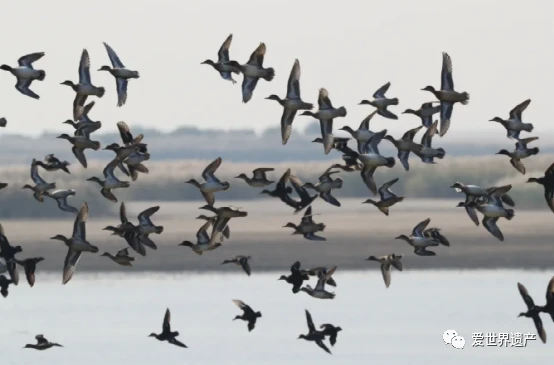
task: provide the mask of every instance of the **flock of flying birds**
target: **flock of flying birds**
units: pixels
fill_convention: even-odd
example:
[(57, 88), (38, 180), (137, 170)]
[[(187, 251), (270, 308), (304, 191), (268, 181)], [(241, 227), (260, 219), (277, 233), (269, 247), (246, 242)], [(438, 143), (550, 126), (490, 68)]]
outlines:
[[(440, 90), (429, 85), (421, 90), (432, 92), (437, 100), (423, 103), (418, 110), (406, 109), (403, 114), (412, 114), (421, 119), (421, 125), (407, 131), (399, 140), (387, 134), (387, 129), (375, 133), (368, 128), (375, 115), (394, 120), (399, 119), (389, 108), (399, 104), (399, 99), (385, 96), (392, 84), (387, 83), (378, 89), (371, 100), (362, 100), (359, 105), (371, 105), (375, 110), (363, 120), (357, 130), (347, 126), (339, 128), (351, 134), (352, 138), (334, 137), (333, 132), (333, 119), (347, 116), (346, 107), (333, 107), (326, 89), (319, 89), (317, 112), (313, 112), (313, 104), (302, 101), (300, 93), (300, 62), (295, 60), (288, 80), (286, 98), (271, 94), (266, 99), (277, 101), (282, 107), (281, 128), (282, 145), (286, 144), (292, 133), (292, 124), (297, 113), (320, 120), (321, 136), (313, 141), (322, 144), (325, 155), (334, 149), (342, 154), (342, 163), (335, 163), (320, 176), (317, 183), (304, 183), (288, 169), (276, 183), (272, 190), (264, 189), (260, 193), (279, 199), (297, 213), (306, 210), (299, 224), (289, 223), (285, 226), (309, 240), (326, 240), (316, 233), (325, 231), (325, 224), (314, 222), (311, 204), (318, 197), (339, 208), (341, 204), (332, 194), (333, 190), (342, 188), (344, 180), (332, 176), (340, 171), (349, 172), (359, 171), (371, 194), (380, 196), (380, 200), (367, 199), (364, 203), (371, 204), (388, 217), (392, 206), (403, 201), (404, 197), (397, 195), (390, 189), (400, 178), (383, 183), (378, 189), (374, 175), (378, 167), (393, 167), (397, 159), (380, 155), (379, 146), (383, 139), (391, 142), (398, 151), (397, 158), (407, 172), (411, 152), (425, 164), (436, 164), (435, 159), (444, 159), (446, 149), (433, 147), (432, 140), (435, 135), (442, 137), (449, 131), (454, 104), (468, 105), (469, 93), (454, 90), (451, 57), (443, 52)], [(69, 282), (83, 253), (97, 253), (100, 249), (86, 240), (86, 226), (90, 210), (86, 202), (78, 209), (68, 204), (68, 198), (76, 194), (74, 189), (57, 189), (56, 184), (45, 181), (39, 174), (39, 167), (51, 172), (60, 170), (69, 173), (69, 163), (49, 154), (41, 161), (33, 159), (31, 165), (31, 178), (34, 184), (22, 187), (32, 191), (35, 199), (42, 203), (45, 196), (56, 201), (60, 210), (75, 214), (73, 231), (70, 237), (58, 234), (50, 238), (64, 242), (68, 249), (64, 263), (62, 285)], [(213, 216), (199, 215), (205, 221), (196, 233), (196, 242), (184, 241), (179, 245), (189, 247), (198, 255), (217, 249), (230, 235), (230, 219), (247, 217), (247, 213), (233, 206), (215, 206), (215, 193), (230, 189), (231, 184), (215, 177), (223, 158), (217, 157), (202, 173), (203, 182), (192, 179), (186, 182), (198, 188), (206, 203), (201, 209), (212, 212)], [(89, 96), (103, 97), (106, 89), (92, 84), (90, 69), (91, 64), (88, 52), (83, 49), (79, 66), (79, 82), (65, 81), (61, 84), (70, 86), (75, 93), (72, 119), (63, 122), (73, 127), (73, 134), (62, 134), (56, 138), (68, 140), (76, 159), (87, 169), (86, 149), (101, 150), (100, 142), (92, 140), (92, 134), (101, 128), (102, 123), (88, 118), (95, 101), (85, 104)], [(120, 180), (115, 173), (118, 169), (135, 183), (140, 173), (149, 173), (145, 163), (151, 157), (142, 134), (134, 136), (125, 121), (116, 124), (123, 143), (112, 143), (103, 149), (114, 151), (115, 157), (103, 169), (103, 178), (93, 177), (86, 180), (99, 184), (101, 196), (113, 202), (119, 202), (113, 190), (131, 187), (131, 182)], [(456, 182), (450, 187), (465, 194), (466, 199), (457, 206), (463, 207), (475, 225), (479, 226), (478, 212), (483, 215), (482, 224), (493, 236), (503, 242), (504, 238), (497, 224), (500, 217), (510, 220), (514, 217), (514, 202), (508, 194), (512, 186), (482, 187)], [(149, 236), (163, 233), (163, 226), (156, 226), (150, 219), (161, 207), (152, 207), (139, 214), (137, 224), (129, 221), (123, 201), (120, 206), (120, 224), (103, 228), (124, 239), (129, 247), (112, 254), (107, 252), (102, 254), (121, 266), (133, 266), (129, 248), (142, 256), (146, 256), (146, 247), (157, 251), (157, 246)], [(245, 104), (251, 101), (259, 79), (271, 82), (275, 75), (274, 69), (263, 65), (267, 47), (263, 42), (255, 49), (247, 63), (241, 64), (229, 58), (229, 49), (233, 38), (230, 34), (218, 51), (218, 61), (203, 61), (218, 71), (223, 79), (236, 83), (232, 74), (243, 74), (242, 99)], [(298, 260), (290, 267), (290, 274), (278, 278), (292, 285), (292, 293), (304, 292), (317, 299), (334, 299), (335, 293), (326, 290), (326, 285), (337, 286), (332, 276), (338, 267), (302, 269)], [(507, 119), (493, 118), (507, 130), (507, 138), (517, 140), (514, 151), (501, 150), (497, 153), (509, 156), (511, 165), (522, 174), (526, 173), (522, 160), (538, 153), (539, 149), (526, 146), (539, 137), (520, 138), (521, 131), (532, 132), (533, 124), (522, 122), (522, 114), (530, 103), (530, 98), (514, 108)], [(0, 274), (0, 293), (7, 298), (9, 285), (19, 285), (18, 266), (23, 266), (29, 286), (34, 286), (36, 267), (43, 257), (15, 258), (23, 249), (10, 244), (4, 230), (0, 225), (0, 273), (8, 272), (9, 278)], [(17, 68), (1, 64), (0, 69), (11, 72), (17, 79), (15, 87), (22, 94), (35, 99), (40, 97), (29, 88), (34, 80), (43, 81), (47, 73), (32, 66), (46, 54), (39, 52), (20, 57)], [(450, 243), (437, 227), (428, 228), (430, 217), (416, 225), (411, 234), (396, 237), (412, 246), (417, 256), (436, 256), (429, 248)], [(127, 99), (128, 80), (139, 78), (139, 73), (125, 67), (113, 49), (104, 42), (112, 66), (102, 66), (98, 71), (107, 71), (115, 78), (118, 98), (116, 106), (122, 107)], [(554, 321), (554, 277), (548, 285), (546, 306), (536, 306), (523, 285), (518, 283), (518, 288), (529, 309), (520, 315), (534, 319), (541, 340), (547, 342), (539, 312), (549, 313)], [(324, 341), (329, 338), (331, 346), (335, 345), (340, 327), (328, 323), (316, 328), (310, 314), (306, 309), (308, 332), (297, 337), (315, 343), (326, 352), (331, 353)], [(386, 287), (391, 284), (391, 266), (402, 272), (402, 255), (392, 254), (379, 257), (371, 256), (366, 260), (379, 262)], [(244, 173), (236, 177), (254, 188), (264, 188), (274, 183), (265, 175), (275, 169), (262, 167), (254, 170), (251, 177)], [(527, 180), (542, 185), (548, 206), (554, 213), (554, 163), (542, 177)], [(182, 347), (188, 347), (177, 339), (179, 333), (171, 330), (169, 309), (166, 310), (161, 334), (151, 333), (152, 337)], [(262, 315), (240, 300), (232, 300), (243, 312), (234, 318), (246, 321), (251, 332)], [(43, 335), (36, 335), (37, 342), (24, 347), (42, 350), (61, 345), (46, 340)], [(234, 263), (250, 275), (249, 256), (236, 256), (221, 264)], [(315, 288), (304, 284), (311, 276), (318, 278)], [(414, 142), (415, 136), (422, 128), (426, 129), (420, 143)], [(347, 147), (350, 139), (356, 140), (357, 149)], [(8, 122), (2, 117), (0, 126), (5, 127)], [(439, 114), (439, 120), (433, 121), (434, 114)]]

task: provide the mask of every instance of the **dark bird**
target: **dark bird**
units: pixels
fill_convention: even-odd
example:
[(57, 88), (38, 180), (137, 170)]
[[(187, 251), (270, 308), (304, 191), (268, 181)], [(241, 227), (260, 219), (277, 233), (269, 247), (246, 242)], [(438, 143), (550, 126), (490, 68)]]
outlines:
[(268, 180), (266, 174), (268, 172), (274, 171), (274, 168), (267, 168), (261, 167), (263, 168), (257, 168), (253, 170), (253, 177), (249, 178), (246, 174), (242, 173), (234, 178), (239, 178), (244, 180), (249, 186), (254, 187), (264, 187), (273, 183), (275, 181)]
[(63, 346), (57, 343), (50, 342), (41, 334), (38, 335), (34, 337), (37, 341), (37, 343), (35, 344), (28, 344), (23, 348), (29, 348), (37, 350), (45, 350), (49, 349), (53, 347), (63, 347)]
[(535, 178), (529, 178), (527, 183), (538, 183), (544, 187), (544, 196), (547, 204), (550, 209), (554, 214), (554, 163), (549, 166), (545, 173), (543, 177)]
[(132, 262), (135, 260), (134, 257), (129, 256), (129, 249), (127, 248), (123, 248), (125, 249), (120, 250), (115, 254), (117, 255), (113, 255), (108, 252), (103, 253), (101, 256), (104, 256), (109, 258), (116, 263), (122, 266), (132, 267)]
[(247, 275), (250, 276), (251, 274), (251, 269), (249, 263), (250, 256), (239, 255), (232, 258), (233, 259), (228, 259), (224, 260), (221, 264), (233, 263), (242, 268)]
[(15, 260), (15, 255), (23, 251), (21, 246), (11, 246), (5, 233), (4, 229), (2, 225), (0, 225), (0, 257), (5, 259), (6, 262), (7, 270), (14, 285), (18, 285), (19, 279), (19, 274)]
[(337, 326), (337, 327), (331, 324), (323, 324), (319, 327), (321, 328), (324, 335), (324, 336), (328, 336), (330, 341), (331, 346), (335, 346), (337, 338), (339, 330), (340, 331), (342, 331), (342, 328)]
[(385, 92), (386, 93), (390, 87), (391, 83), (387, 81), (387, 83), (378, 89), (373, 95), (374, 100), (362, 100), (358, 105), (369, 105), (373, 106), (377, 109), (377, 113), (386, 118), (395, 120), (399, 118), (387, 109), (388, 106), (400, 104), (398, 98), (392, 98), (390, 99), (385, 96)]
[(395, 267), (398, 271), (402, 271), (403, 267), (401, 261), (403, 255), (397, 255), (393, 253), (388, 255), (376, 257), (377, 256), (370, 256), (365, 260), (370, 261), (375, 261), (380, 263), (380, 267), (382, 274), (384, 282), (387, 288), (390, 286), (391, 280), (391, 267)]
[(212, 232), (210, 238), (210, 246), (221, 243), (224, 235), (225, 229), (231, 218), (246, 217), (249, 213), (239, 210), (241, 209), (229, 206), (225, 206), (218, 208), (216, 208), (210, 205), (206, 205), (202, 207), (200, 209), (208, 210), (217, 215), (217, 219), (216, 220), (212, 227)]
[(239, 307), (243, 311), (243, 315), (237, 315), (233, 320), (239, 319), (248, 322), (248, 328), (249, 332), (253, 330), (255, 326), (257, 319), (262, 317), (261, 312), (254, 312), (252, 308), (244, 303), (242, 300), (232, 299), (233, 303)]
[(445, 52), (443, 52), (443, 56), (441, 76), (441, 90), (436, 90), (431, 86), (427, 86), (421, 90), (432, 92), (440, 102), (441, 109), (440, 116), (440, 137), (444, 136), (450, 127), (454, 103), (459, 102), (464, 105), (468, 104), (470, 96), (467, 92), (458, 92), (454, 90), (454, 84), (452, 74), (453, 68), (450, 56)]
[(297, 260), (290, 268), (291, 273), (289, 276), (283, 275), (277, 280), (284, 280), (288, 283), (292, 285), (292, 292), (295, 294), (299, 292), (302, 285), (304, 281), (309, 280), (309, 275), (305, 272), (301, 272), (300, 269), (301, 263)]
[(163, 322), (162, 331), (160, 334), (152, 333), (148, 337), (154, 337), (160, 341), (166, 341), (169, 343), (180, 347), (187, 348), (187, 346), (176, 339), (177, 336), (179, 336), (179, 331), (172, 332), (170, 324), (171, 318), (170, 310), (166, 308), (166, 311)]
[(323, 331), (317, 331), (313, 322), (312, 317), (309, 311), (305, 309), (307, 323), (309, 331), (307, 335), (303, 334), (299, 335), (298, 339), (304, 339), (307, 341), (311, 341), (315, 342), (318, 346), (331, 355), (330, 351), (324, 343), (325, 335)]
[(542, 307), (541, 311), (550, 315), (553, 321), (554, 321), (554, 277), (552, 277), (548, 284), (547, 288), (546, 297), (546, 304)]
[(10, 284), (14, 284), (15, 285), (12, 279), (9, 279), (4, 276), (5, 275), (0, 275), (0, 294), (5, 298), (7, 297), (9, 293), (8, 289)]
[(31, 83), (35, 80), (43, 81), (46, 75), (45, 70), (35, 70), (32, 65), (35, 62), (42, 58), (46, 54), (43, 52), (37, 52), (32, 54), (24, 55), (18, 59), (18, 67), (13, 68), (10, 66), (5, 64), (0, 66), (0, 70), (8, 71), (14, 75), (17, 79), (15, 87), (20, 93), (35, 99), (40, 99), (39, 95), (30, 90)]
[(232, 66), (228, 64), (230, 62), (229, 49), (234, 35), (230, 34), (221, 46), (218, 52), (218, 58), (217, 62), (208, 59), (200, 64), (207, 64), (213, 67), (217, 71), (218, 71), (223, 79), (230, 81), (234, 84), (237, 82), (232, 78), (232, 73), (239, 74), (241, 73), (237, 68)]
[(527, 307), (527, 312), (523, 312), (518, 315), (518, 317), (523, 317), (532, 318), (536, 328), (539, 336), (543, 343), (546, 343), (546, 333), (543, 327), (542, 321), (540, 317), (540, 312), (542, 312), (543, 308), (535, 305), (533, 299), (532, 299), (524, 285), (518, 282), (517, 284), (519, 292), (523, 299)]
[(32, 286), (33, 288), (35, 281), (35, 275), (36, 267), (39, 262), (44, 261), (44, 257), (37, 257), (35, 258), (30, 258), (21, 260), (21, 261), (14, 258), (13, 261), (17, 264), (23, 267), (24, 269), (27, 281), (31, 288)]
[(116, 80), (116, 85), (118, 97), (118, 101), (117, 106), (120, 107), (124, 105), (127, 99), (127, 92), (128, 80), (133, 78), (137, 79), (140, 77), (139, 72), (127, 69), (120, 60), (118, 56), (112, 48), (108, 44), (104, 42), (104, 45), (108, 54), (112, 67), (106, 66), (102, 66), (98, 71), (108, 71)]
[(413, 140), (417, 132), (424, 126), (420, 126), (415, 128), (411, 129), (404, 133), (401, 139), (397, 140), (393, 137), (389, 135), (384, 136), (383, 138), (391, 142), (395, 146), (398, 151), (397, 157), (406, 171), (409, 171), (409, 161), (408, 163), (410, 152), (412, 151), (418, 146)]

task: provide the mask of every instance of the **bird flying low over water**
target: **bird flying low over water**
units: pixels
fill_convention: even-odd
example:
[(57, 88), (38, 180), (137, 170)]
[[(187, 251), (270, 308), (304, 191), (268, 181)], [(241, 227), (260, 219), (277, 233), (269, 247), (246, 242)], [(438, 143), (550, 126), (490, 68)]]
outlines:
[(49, 349), (53, 347), (63, 347), (62, 345), (48, 341), (42, 334), (40, 334), (35, 336), (35, 338), (37, 342), (36, 344), (26, 344), (24, 348), (29, 348), (42, 351), (42, 350), (46, 350)]
[(454, 104), (458, 102), (464, 105), (468, 104), (470, 96), (467, 92), (458, 92), (454, 90), (454, 84), (452, 74), (453, 69), (452, 65), (452, 61), (449, 55), (445, 52), (443, 52), (443, 56), (441, 76), (441, 90), (436, 90), (431, 86), (427, 86), (421, 90), (432, 92), (440, 102), (441, 109), (440, 114), (440, 137), (444, 136), (450, 128), (452, 113)]
[(332, 174), (338, 173), (340, 171), (332, 170), (334, 166), (331, 166), (318, 178), (319, 182), (315, 184), (315, 185), (309, 182), (303, 185), (304, 188), (310, 188), (316, 190), (321, 198), (328, 203), (334, 206), (339, 207), (341, 206), (340, 202), (333, 196), (331, 195), (331, 191), (335, 189), (341, 189), (343, 185), (343, 181), (339, 176), (335, 179), (332, 178)]
[[(482, 202), (486, 200), (487, 193), (494, 188), (484, 189), (476, 185), (468, 185), (461, 182), (455, 182), (450, 188), (456, 189), (456, 192), (460, 192), (464, 193), (466, 197), (465, 201), (458, 204), (458, 207), (465, 207), (466, 212), (470, 218), (475, 224), (477, 226), (479, 226), (479, 220), (476, 213), (475, 208), (468, 205), (468, 203), (475, 201)], [(515, 204), (511, 197), (507, 194), (503, 194), (500, 198), (502, 202), (510, 206), (515, 206)]]
[(101, 256), (104, 256), (109, 258), (116, 263), (122, 266), (132, 266), (132, 262), (135, 260), (134, 257), (129, 256), (129, 248), (125, 248), (120, 250), (115, 254), (117, 255), (113, 255), (108, 252), (103, 253)]
[(5, 64), (0, 66), (0, 69), (11, 73), (18, 79), (15, 87), (19, 92), (34, 99), (40, 99), (40, 96), (38, 95), (29, 88), (34, 80), (43, 81), (45, 78), (46, 74), (44, 70), (35, 70), (32, 64), (42, 58), (46, 54), (43, 52), (37, 52), (32, 54), (24, 55), (18, 59), (18, 67), (14, 68)]
[(218, 58), (217, 62), (208, 59), (200, 64), (207, 64), (213, 67), (217, 71), (218, 71), (223, 79), (230, 81), (234, 84), (237, 82), (232, 78), (232, 73), (240, 74), (240, 70), (237, 68), (230, 65), (229, 49), (233, 38), (233, 34), (230, 34), (223, 43), (218, 51)]
[(519, 314), (518, 317), (522, 317), (522, 316), (533, 319), (533, 321), (537, 331), (539, 337), (543, 343), (546, 343), (546, 333), (544, 329), (542, 321), (540, 317), (540, 312), (541, 314), (543, 308), (535, 304), (524, 285), (518, 282), (517, 284), (519, 292), (525, 303), (527, 307), (527, 311)]
[(414, 249), (414, 254), (421, 256), (434, 256), (437, 254), (435, 252), (428, 250), (428, 247), (438, 246), (441, 243), (435, 238), (425, 234), (425, 229), (430, 222), (430, 218), (427, 219), (419, 223), (413, 228), (412, 235), (409, 237), (405, 235), (400, 235), (394, 239), (400, 239), (406, 242), (411, 245)]
[(100, 98), (105, 94), (105, 87), (97, 87), (92, 84), (90, 73), (90, 58), (87, 50), (83, 49), (81, 56), (79, 67), (79, 83), (76, 84), (69, 80), (61, 83), (63, 85), (70, 86), (76, 94), (73, 104), (73, 117), (74, 121), (79, 120), (84, 110), (84, 106), (88, 96), (96, 96)]
[(239, 178), (244, 180), (249, 186), (254, 187), (264, 187), (273, 183), (275, 181), (268, 180), (266, 174), (268, 172), (274, 171), (274, 168), (267, 168), (261, 167), (263, 168), (257, 168), (252, 171), (254, 177), (249, 178), (246, 174), (242, 173), (234, 178)]
[(299, 84), (301, 72), (300, 64), (298, 59), (296, 59), (290, 74), (288, 81), (286, 98), (282, 99), (276, 95), (271, 95), (265, 99), (277, 101), (283, 108), (283, 113), (281, 119), (281, 124), (282, 144), (285, 145), (290, 137), (292, 130), (292, 124), (298, 110), (313, 110), (313, 104), (302, 101), (300, 94), (300, 86)]
[(238, 266), (241, 267), (244, 272), (249, 276), (251, 275), (251, 269), (249, 264), (250, 256), (239, 255), (232, 258), (233, 259), (228, 259), (224, 260), (221, 264), (233, 263)]
[[(212, 245), (211, 242), (210, 237), (207, 231), (209, 227), (213, 224), (211, 220), (207, 220), (199, 229), (196, 234), (197, 242), (193, 243), (189, 241), (184, 241), (178, 245), (181, 246), (189, 247), (198, 255), (202, 255), (206, 251), (210, 251), (215, 249), (221, 246), (221, 242), (214, 242)], [(225, 227), (228, 228), (228, 226)]]
[(44, 157), (44, 161), (35, 161), (36, 165), (41, 167), (47, 171), (54, 171), (61, 170), (69, 174), (70, 174), (70, 172), (67, 167), (71, 164), (70, 163), (66, 161), (62, 161), (57, 158), (56, 158), (54, 154), (49, 154)]
[(435, 158), (443, 159), (446, 153), (443, 148), (436, 148), (432, 147), (432, 140), (433, 136), (437, 133), (437, 129), (438, 121), (435, 121), (427, 130), (423, 136), (420, 145), (415, 144), (412, 151), (414, 154), (418, 155), (423, 163), (430, 164), (435, 164), (434, 159)]
[(306, 286), (300, 289), (300, 290), (305, 292), (309, 295), (315, 298), (322, 299), (334, 299), (335, 295), (334, 293), (325, 290), (325, 286), (328, 280), (334, 273), (337, 267), (335, 266), (330, 269), (326, 271), (321, 272), (317, 283), (316, 287), (312, 289), (310, 285), (306, 285)]
[(331, 351), (327, 347), (324, 342), (325, 337), (325, 333), (322, 331), (318, 331), (315, 326), (313, 322), (312, 317), (309, 311), (305, 310), (306, 317), (308, 328), (308, 334), (304, 335), (304, 334), (299, 335), (298, 339), (303, 339), (307, 341), (312, 341), (314, 342), (327, 353), (331, 354)]
[[(357, 141), (357, 145), (358, 153), (366, 153), (368, 152), (365, 148), (366, 143), (375, 133), (370, 130), (369, 127), (370, 122), (374, 116), (378, 112), (376, 110), (363, 119), (358, 129), (354, 130), (348, 126), (344, 126), (338, 130), (343, 130), (349, 133)], [(337, 148), (334, 145), (333, 148)]]
[(78, 213), (78, 209), (74, 207), (69, 205), (67, 201), (68, 197), (75, 196), (76, 192), (74, 189), (60, 189), (51, 191), (49, 190), (44, 192), (43, 195), (52, 199), (55, 200), (60, 210), (71, 213), (76, 214)]
[(390, 269), (391, 271), (391, 266), (396, 268), (397, 270), (402, 271), (402, 267), (401, 260), (404, 255), (397, 255), (393, 253), (385, 256), (380, 256), (378, 257), (374, 256), (370, 256), (365, 260), (370, 261), (375, 261), (381, 263), (381, 270), (384, 282), (387, 288), (390, 286), (391, 280), (391, 276)]
[(45, 260), (44, 259), (43, 257), (35, 257), (33, 258), (29, 258), (21, 260), (13, 259), (11, 260), (17, 264), (23, 267), (26, 277), (28, 283), (30, 287), (33, 287), (35, 282), (35, 273), (38, 262), (39, 263)]
[(254, 51), (251, 55), (249, 61), (245, 64), (242, 65), (235, 61), (228, 61), (226, 65), (238, 70), (243, 74), (242, 91), (243, 99), (243, 103), (246, 103), (251, 100), (259, 79), (262, 78), (268, 82), (272, 81), (275, 75), (275, 72), (273, 68), (264, 68), (263, 64), (266, 51), (266, 45), (262, 42)]
[(113, 189), (122, 188), (128, 188), (131, 184), (127, 181), (122, 181), (118, 179), (115, 175), (114, 171), (120, 161), (117, 157), (111, 161), (103, 170), (104, 180), (101, 180), (97, 177), (92, 177), (86, 180), (89, 181), (95, 182), (102, 187), (101, 192), (102, 196), (114, 203), (118, 201), (112, 191)]
[(166, 341), (171, 344), (184, 348), (187, 348), (187, 346), (175, 338), (180, 335), (178, 331), (172, 332), (170, 323), (171, 321), (171, 316), (169, 308), (167, 308), (165, 313), (163, 322), (162, 331), (160, 334), (152, 333), (148, 337), (153, 337), (160, 341)]
[(374, 177), (375, 172), (378, 167), (383, 166), (390, 168), (394, 167), (395, 163), (394, 157), (385, 157), (380, 154), (378, 146), (379, 144), (387, 133), (386, 129), (374, 134), (366, 143), (364, 149), (368, 151), (367, 153), (358, 155), (358, 160), (362, 163), (363, 167), (361, 171), (361, 177), (364, 182), (373, 195), (377, 195), (377, 189)]
[(103, 66), (97, 71), (108, 71), (111, 75), (115, 77), (118, 97), (118, 101), (117, 106), (119, 107), (123, 106), (126, 102), (127, 98), (127, 92), (128, 80), (133, 78), (137, 79), (140, 77), (139, 72), (127, 69), (120, 60), (118, 56), (112, 48), (108, 44), (104, 42), (104, 45), (108, 54), (112, 67), (107, 66)]
[(391, 142), (395, 146), (398, 151), (397, 156), (405, 171), (409, 171), (410, 167), (408, 162), (410, 153), (418, 147), (417, 143), (413, 142), (415, 136), (423, 126), (420, 126), (409, 130), (405, 132), (401, 139), (397, 140), (389, 134), (382, 138)]
[(291, 273), (289, 276), (281, 275), (278, 280), (284, 280), (288, 283), (292, 285), (292, 292), (295, 294), (299, 292), (302, 286), (303, 282), (309, 280), (309, 276), (307, 272), (300, 270), (301, 263), (297, 260), (290, 268)]
[(44, 201), (43, 195), (46, 191), (51, 190), (56, 188), (56, 183), (48, 183), (39, 175), (37, 162), (34, 158), (31, 164), (30, 175), (35, 185), (33, 186), (26, 184), (21, 189), (28, 189), (33, 191), (33, 195), (36, 200), (40, 202)]
[(258, 311), (259, 312), (255, 312), (250, 306), (246, 304), (241, 300), (233, 299), (233, 303), (239, 307), (243, 311), (243, 315), (237, 315), (233, 320), (239, 319), (248, 322), (248, 328), (249, 332), (253, 330), (257, 321), (257, 318), (262, 318), (262, 313)]

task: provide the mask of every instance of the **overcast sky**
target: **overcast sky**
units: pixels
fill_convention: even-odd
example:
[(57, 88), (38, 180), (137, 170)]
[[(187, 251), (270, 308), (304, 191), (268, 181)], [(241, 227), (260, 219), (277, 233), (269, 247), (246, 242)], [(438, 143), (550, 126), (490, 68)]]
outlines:
[[(9, 132), (38, 134), (45, 130), (65, 130), (68, 126), (60, 124), (72, 115), (73, 90), (59, 83), (65, 80), (78, 81), (78, 62), (83, 48), (87, 48), (91, 57), (93, 83), (108, 89), (91, 112), (92, 119), (103, 121), (105, 130), (115, 130), (115, 122), (123, 119), (131, 125), (141, 125), (169, 131), (181, 125), (195, 125), (201, 128), (253, 128), (257, 130), (279, 125), (282, 108), (274, 101), (264, 100), (270, 93), (285, 96), (287, 79), (295, 58), (299, 59), (302, 67), (301, 90), (303, 100), (316, 103), (319, 87), (327, 88), (334, 106), (346, 106), (349, 115), (336, 122), (336, 128), (348, 124), (354, 127), (374, 108), (357, 105), (360, 100), (370, 98), (374, 91), (388, 81), (393, 82), (387, 96), (400, 98), (400, 105), (390, 109), (401, 117), (397, 122), (377, 117), (371, 129), (387, 128), (396, 135), (418, 124), (415, 116), (399, 114), (406, 108), (418, 108), (423, 101), (434, 100), (433, 94), (419, 90), (429, 84), (440, 88), (441, 52), (447, 51), (453, 59), (455, 89), (471, 93), (469, 106), (455, 105), (449, 137), (468, 135), (477, 128), (504, 133), (500, 126), (487, 121), (495, 116), (506, 117), (512, 107), (528, 98), (533, 100), (523, 117), (534, 124), (537, 132), (550, 130), (554, 124), (552, 112), (553, 57), (552, 44), (554, 3), (549, 1), (424, 0), (420, 1), (285, 1), (271, 2), (251, 0), (189, 2), (185, 1), (61, 1), (14, 1), (0, 13), (0, 62), (15, 66), (19, 56), (43, 50), (47, 55), (34, 66), (47, 72), (46, 81), (33, 83), (32, 89), (41, 96), (40, 100), (31, 99), (14, 90), (15, 78), (7, 72), (0, 71), (0, 116), (7, 117)], [(209, 66), (199, 64), (206, 59), (216, 59), (218, 49), (229, 33), (234, 35), (230, 56), (243, 64), (261, 41), (268, 47), (263, 66), (276, 68), (276, 78), (271, 82), (260, 81), (251, 101), (246, 105), (241, 102), (240, 82), (234, 85), (224, 80)], [(114, 78), (107, 73), (95, 71), (109, 62), (102, 41), (111, 45), (125, 65), (140, 72), (142, 78), (130, 81), (127, 104), (118, 109)], [(310, 118), (297, 116), (294, 127), (303, 128)]]

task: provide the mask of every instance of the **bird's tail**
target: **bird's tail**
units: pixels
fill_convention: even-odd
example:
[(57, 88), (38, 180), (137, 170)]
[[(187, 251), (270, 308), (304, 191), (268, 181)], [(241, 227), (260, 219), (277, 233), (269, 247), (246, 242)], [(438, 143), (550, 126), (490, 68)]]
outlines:
[(462, 96), (466, 99), (460, 102), (464, 105), (467, 105), (469, 103), (470, 95), (469, 93), (465, 92), (464, 93), (463, 91)]
[(506, 209), (507, 214), (506, 219), (511, 220), (512, 220), (512, 219), (515, 215), (514, 210), (512, 209)]
[(318, 229), (321, 229), (319, 230), (324, 231), (326, 227), (327, 226), (323, 223), (318, 223), (320, 224), (317, 224)]
[(100, 142), (96, 141), (93, 142), (94, 147), (93, 148), (95, 151), (100, 150), (101, 146)]
[(263, 79), (269, 82), (270, 81), (272, 81), (275, 75), (275, 72), (273, 68), (268, 68), (264, 71), (266, 71), (266, 75), (262, 78), (265, 78)]
[(338, 109), (340, 113), (340, 116), (345, 117), (347, 115), (347, 111), (345, 107), (341, 107)]
[(102, 98), (105, 93), (105, 88), (103, 87), (98, 87), (97, 90), (97, 96), (100, 98)]
[(163, 226), (156, 226), (155, 229), (155, 233), (157, 234), (161, 234), (163, 232), (164, 228)]
[(522, 128), (523, 130), (528, 132), (532, 132), (534, 127), (533, 126), (531, 123), (523, 123)]
[(37, 80), (42, 81), (45, 79), (46, 74), (44, 70), (40, 70), (39, 72), (39, 76), (38, 76)]
[(442, 148), (437, 148), (438, 153), (437, 158), (442, 159), (444, 158), (445, 154), (445, 150)]
[(389, 168), (391, 168), (395, 166), (395, 158), (393, 157), (387, 157), (386, 160), (387, 160), (387, 164), (385, 166)]
[(391, 105), (397, 105), (399, 104), (399, 100), (398, 98), (389, 99), (391, 100)]

